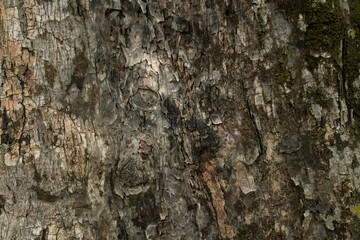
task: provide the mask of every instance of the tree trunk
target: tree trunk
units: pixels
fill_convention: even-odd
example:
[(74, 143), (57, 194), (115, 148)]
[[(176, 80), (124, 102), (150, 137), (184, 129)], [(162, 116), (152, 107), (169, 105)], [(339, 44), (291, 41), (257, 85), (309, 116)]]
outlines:
[(1, 127), (0, 176), (0, 239), (129, 239), (214, 239), (360, 239), (360, 86), (360, 1), (354, 0), (95, 0), (0, 0), (0, 123)]

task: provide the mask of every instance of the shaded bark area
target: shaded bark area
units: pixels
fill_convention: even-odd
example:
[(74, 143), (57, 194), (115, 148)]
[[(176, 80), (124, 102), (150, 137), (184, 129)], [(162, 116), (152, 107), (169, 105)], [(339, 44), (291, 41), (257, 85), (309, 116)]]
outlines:
[(4, 0), (0, 2), (0, 144), (0, 239), (256, 239), (356, 239), (360, 237), (360, 148), (359, 141), (360, 65), (360, 4), (355, 0), (287, 0), (204, 0), (198, 1), (152, 0)]

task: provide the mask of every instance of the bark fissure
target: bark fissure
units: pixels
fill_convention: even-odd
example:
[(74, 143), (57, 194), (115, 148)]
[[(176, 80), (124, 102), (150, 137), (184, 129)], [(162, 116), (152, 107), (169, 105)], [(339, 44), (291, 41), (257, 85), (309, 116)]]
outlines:
[(257, 125), (255, 117), (252, 110), (251, 109), (248, 98), (246, 98), (246, 105), (248, 113), (249, 118), (250, 118), (254, 128), (256, 132), (256, 136), (258, 140), (259, 144), (260, 150), (258, 158), (260, 158), (264, 153), (264, 148), (263, 144), (260, 130)]
[(22, 144), (25, 127), (27, 121), (26, 108), (25, 103), (24, 105), (25, 97), (24, 93), (25, 85), (25, 84), (21, 77), (17, 76), (17, 78), (20, 82), (21, 88), (21, 101), (20, 103), (22, 107), (23, 111), (22, 117), (23, 119), (22, 128), (21, 126), (20, 135), (18, 141), (19, 147), (18, 145), (19, 157), (19, 161), (21, 164), (23, 156), (22, 151)]

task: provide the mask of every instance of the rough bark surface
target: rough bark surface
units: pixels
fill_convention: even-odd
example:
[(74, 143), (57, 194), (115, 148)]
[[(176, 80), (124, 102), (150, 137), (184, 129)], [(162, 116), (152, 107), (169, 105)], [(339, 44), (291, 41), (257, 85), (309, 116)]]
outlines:
[(360, 234), (360, 64), (360, 4), (358, 0), (84, 0), (0, 0), (0, 131), (1, 135), (0, 162), (0, 239), (205, 239), (360, 239)]

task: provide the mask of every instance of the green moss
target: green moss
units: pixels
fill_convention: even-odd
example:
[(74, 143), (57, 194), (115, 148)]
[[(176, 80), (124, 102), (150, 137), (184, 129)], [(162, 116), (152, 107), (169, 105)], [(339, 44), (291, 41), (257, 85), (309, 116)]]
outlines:
[(343, 14), (341, 9), (337, 1), (326, 1), (326, 3), (315, 3), (311, 1), (307, 1), (308, 3), (305, 10), (305, 20), (307, 25), (307, 30), (305, 34), (305, 44), (310, 50), (318, 52), (323, 51), (331, 52), (332, 53), (337, 52), (340, 46), (340, 43), (343, 38), (345, 31), (345, 24)]
[(359, 239), (358, 237), (360, 236), (360, 204), (356, 204), (358, 205), (351, 206), (350, 209), (350, 210), (354, 217), (350, 223), (349, 225), (349, 229), (351, 234), (354, 238)]
[(358, 99), (356, 99), (355, 94), (359, 89), (355, 89), (352, 85), (355, 79), (359, 76), (360, 60), (360, 38), (359, 40), (360, 34), (360, 1), (356, 0), (350, 0), (349, 5), (351, 14), (350, 15), (350, 23), (354, 29), (350, 29), (349, 33), (346, 35), (344, 45), (344, 69), (346, 80), (349, 85), (348, 97), (350, 105), (354, 108), (354, 111), (359, 111), (360, 104)]
[(348, 0), (348, 2), (350, 9), (350, 15), (352, 22), (358, 26), (360, 26), (360, 1), (358, 0)]
[(309, 0), (305, 0), (301, 1), (297, 0), (283, 0), (278, 2), (278, 7), (286, 12), (286, 16), (290, 16), (295, 22), (299, 19), (298, 18), (299, 13), (303, 13), (303, 11), (309, 4)]
[[(294, 29), (298, 29), (298, 39), (304, 39), (303, 44), (305, 47), (305, 53), (304, 57), (308, 65), (309, 70), (313, 70), (317, 67), (319, 59), (312, 56), (311, 53), (329, 52), (333, 56), (337, 56), (339, 52), (341, 41), (344, 37), (345, 33), (345, 21), (342, 10), (337, 0), (328, 0), (324, 3), (314, 0), (281, 0), (278, 4), (279, 8), (285, 11), (287, 16), (289, 16), (294, 26)], [(301, 32), (298, 28), (299, 15), (301, 13), (307, 26), (305, 33)]]
[(309, 102), (307, 103), (311, 104), (315, 104), (315, 103), (320, 105), (323, 107), (328, 107), (330, 103), (330, 100), (326, 93), (324, 92), (322, 88), (318, 87), (316, 88), (314, 88), (307, 92), (306, 93), (305, 98), (308, 99)]
[(344, 79), (347, 83), (348, 87), (346, 92), (347, 102), (354, 112), (354, 117), (350, 131), (350, 132), (355, 138), (360, 140), (360, 100), (358, 96), (360, 89), (355, 87), (353, 83), (357, 79), (359, 75), (360, 63), (360, 1), (356, 0), (349, 0), (350, 16), (350, 28), (348, 32), (345, 36), (344, 42), (343, 57), (343, 75)]
[[(345, 25), (344, 17), (338, 1), (334, 0), (328, 0), (324, 3), (320, 3), (319, 1), (311, 0), (286, 0), (278, 2), (278, 7), (286, 12), (286, 15), (292, 17), (293, 23), (297, 25), (299, 18), (299, 14), (302, 14), (305, 18), (305, 22), (307, 25), (307, 30), (305, 34), (305, 45), (311, 50), (331, 51), (340, 46), (340, 41), (343, 37), (344, 33)], [(351, 0), (355, 2), (359, 0)]]
[(360, 218), (360, 204), (359, 204), (355, 206), (352, 206), (350, 209), (354, 216), (358, 216), (356, 217)]
[(349, 103), (357, 114), (360, 114), (359, 110), (360, 104), (359, 99), (355, 98), (355, 93), (360, 90), (353, 87), (353, 83), (359, 75), (360, 61), (360, 44), (359, 33), (353, 40), (351, 36), (347, 36), (345, 40), (344, 47), (344, 75), (349, 87), (347, 92)]

